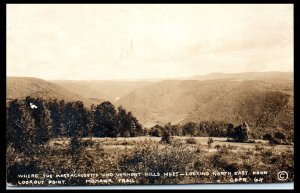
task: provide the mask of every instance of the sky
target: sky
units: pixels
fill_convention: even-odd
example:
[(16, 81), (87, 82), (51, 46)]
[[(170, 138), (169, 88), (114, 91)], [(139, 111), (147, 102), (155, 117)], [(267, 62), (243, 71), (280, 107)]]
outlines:
[(293, 37), (293, 5), (289, 4), (250, 4), (246, 5), (232, 4), (181, 4), (167, 5), (161, 4), (153, 5), (125, 4), (121, 5), (99, 4), (7, 4), (7, 76), (24, 76), (35, 77), (50, 80), (105, 80), (128, 79), (154, 79), (184, 77), (207, 74), (216, 72), (229, 73), (256, 71), (293, 71), (294, 62)]

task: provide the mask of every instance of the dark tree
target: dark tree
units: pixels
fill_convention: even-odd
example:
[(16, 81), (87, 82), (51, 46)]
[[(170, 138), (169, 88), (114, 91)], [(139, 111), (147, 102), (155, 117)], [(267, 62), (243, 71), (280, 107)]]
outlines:
[(180, 125), (176, 124), (178, 125), (172, 125), (168, 126), (170, 127), (170, 134), (173, 136), (181, 136), (182, 134), (182, 127), (181, 129)]
[(208, 131), (209, 133), (207, 123), (203, 122), (200, 122), (198, 128), (199, 126), (199, 129), (198, 136), (205, 137), (209, 136)]
[(110, 102), (106, 101), (97, 106), (95, 110), (94, 117), (94, 122), (93, 131), (96, 137), (117, 137), (118, 133), (119, 133), (116, 118), (116, 111), (114, 107)]
[(66, 118), (67, 122), (66, 123), (68, 134), (70, 137), (80, 134), (82, 138), (83, 137), (88, 136), (89, 129), (90, 123), (89, 114), (88, 112), (81, 101), (78, 101), (74, 102), (70, 102), (66, 104), (66, 107), (65, 112), (67, 117)]
[(240, 125), (236, 127), (235, 126), (233, 133), (231, 134), (231, 138), (232, 137), (234, 141), (239, 142), (244, 142), (248, 141), (249, 137), (249, 129), (247, 124), (245, 123), (244, 123)]
[(263, 140), (268, 140), (270, 142), (274, 142), (274, 137), (273, 139), (272, 135), (268, 134), (264, 134), (266, 135), (263, 135)]
[(133, 116), (131, 112), (129, 112), (127, 113), (125, 109), (121, 106), (119, 108), (118, 106), (117, 121), (119, 134), (120, 136), (129, 137), (133, 137), (138, 136), (143, 134), (143, 130), (141, 125), (139, 124), (137, 119)]
[(162, 135), (161, 142), (168, 144), (172, 143), (171, 142), (171, 136), (169, 132), (165, 130), (166, 131), (163, 131)]
[(233, 136), (232, 135), (234, 132), (234, 125), (231, 123), (229, 123), (227, 127), (227, 129), (226, 133), (227, 137), (232, 138)]
[(285, 140), (285, 135), (284, 134), (280, 132), (276, 132), (274, 136), (275, 136), (275, 138), (283, 140)]
[(149, 131), (149, 135), (155, 137), (160, 137), (161, 135), (159, 130), (157, 129), (152, 129)]
[(71, 137), (70, 141), (70, 145), (69, 149), (72, 156), (73, 157), (77, 157), (78, 155), (81, 151), (83, 147), (82, 138), (82, 134), (80, 130), (77, 130), (74, 135), (74, 136)]
[(61, 119), (63, 115), (62, 114), (62, 110), (59, 103), (57, 99), (53, 99), (55, 100), (49, 100), (47, 103), (47, 108), (48, 108), (50, 112), (50, 116), (53, 122), (53, 129), (52, 129), (54, 137), (55, 136), (57, 136), (57, 137), (62, 135), (62, 129), (61, 131), (62, 125), (62, 121)]
[(130, 131), (128, 132), (130, 132), (130, 136), (133, 137), (139, 136), (143, 134), (143, 130), (141, 125), (136, 118), (136, 117), (133, 116), (131, 112), (129, 112), (128, 115), (128, 117), (131, 121)]
[(163, 127), (157, 124), (157, 125), (154, 126), (150, 128), (149, 135), (152, 136), (157, 137), (161, 137), (162, 136), (163, 128)]
[(132, 120), (128, 119), (127, 113), (125, 109), (121, 106), (119, 106), (118, 109), (117, 120), (118, 128), (120, 136), (126, 137), (130, 137), (130, 133), (131, 121)]
[(186, 136), (187, 135), (194, 136), (197, 132), (197, 124), (192, 122), (189, 122), (185, 124), (182, 129), (182, 134)]
[(32, 144), (32, 141), (34, 134), (35, 125), (34, 120), (30, 114), (27, 108), (28, 108), (25, 102), (24, 101), (20, 101), (16, 99), (11, 102), (9, 108), (8, 106), (7, 115), (7, 142), (13, 146), (17, 150), (29, 155), (31, 154), (30, 148)]
[(34, 135), (32, 139), (34, 144), (38, 145), (47, 143), (53, 135), (52, 131), (53, 123), (51, 117), (50, 111), (47, 109), (45, 100), (44, 100), (40, 98), (36, 98), (26, 97), (25, 101), (30, 113), (33, 119), (34, 119), (35, 125)]

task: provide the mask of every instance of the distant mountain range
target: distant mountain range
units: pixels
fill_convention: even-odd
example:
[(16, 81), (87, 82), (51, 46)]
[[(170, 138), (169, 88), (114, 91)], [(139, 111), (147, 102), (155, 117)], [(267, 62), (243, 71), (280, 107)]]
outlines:
[(253, 72), (233, 73), (213, 73), (206, 75), (193, 76), (187, 79), (194, 80), (209, 80), (222, 79), (241, 80), (253, 80), (270, 81), (274, 81), (278, 82), (288, 80), (293, 80), (293, 73), (289, 72), (280, 72), (275, 71), (271, 72)]
[(120, 99), (120, 98), (133, 91), (153, 83), (155, 81), (108, 81), (98, 80), (90, 81), (86, 80), (86, 81), (63, 80), (62, 80), (51, 81), (65, 89), (70, 91), (87, 98), (92, 98), (97, 99), (102, 101), (107, 100), (113, 103)]
[(63, 99), (67, 101), (71, 101), (78, 100), (83, 101), (86, 106), (93, 104), (98, 104), (106, 100), (110, 101), (116, 106), (121, 105), (133, 113), (144, 126), (150, 127), (155, 124), (176, 123), (184, 123), (188, 121), (215, 120), (224, 120), (234, 122), (238, 122), (242, 120), (251, 120), (256, 116), (264, 104), (266, 93), (273, 91), (277, 91), (290, 95), (290, 100), (289, 105), (293, 107), (293, 73), (289, 72), (251, 72), (247, 73), (242, 73), (230, 74), (216, 73), (203, 76), (196, 76), (183, 79), (155, 81), (150, 80), (140, 81), (68, 81), (64, 80), (51, 82), (36, 78), (16, 77), (7, 77), (7, 98), (21, 98), (29, 95), (33, 97), (54, 98)]

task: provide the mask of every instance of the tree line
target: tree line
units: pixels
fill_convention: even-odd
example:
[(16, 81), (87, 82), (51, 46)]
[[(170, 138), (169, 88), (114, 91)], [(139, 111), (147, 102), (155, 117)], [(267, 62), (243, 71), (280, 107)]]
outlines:
[(52, 99), (46, 100), (39, 98), (25, 97), (27, 98), (21, 100), (17, 99), (10, 101), (6, 108), (7, 118), (7, 142), (13, 144), (17, 149), (22, 150), (24, 143), (29, 143), (38, 145), (46, 143), (51, 137), (71, 137), (75, 136), (82, 137), (135, 137), (145, 134), (141, 124), (138, 121), (132, 114), (131, 112), (127, 112), (123, 107), (119, 106), (116, 110), (113, 104), (107, 101), (97, 105), (92, 105), (90, 109), (85, 108), (83, 103), (80, 101), (70, 102), (66, 102), (63, 100)]
[(178, 124), (173, 125), (169, 123), (163, 126), (159, 125), (158, 124), (150, 128), (149, 133), (150, 136), (154, 136), (158, 137), (162, 136), (164, 132), (170, 133), (170, 135), (177, 136), (184, 136), (205, 137), (228, 137), (228, 129), (232, 127), (234, 125), (233, 124), (225, 122), (226, 121), (203, 121), (198, 123), (192, 122), (188, 122), (182, 125)]
[[(184, 136), (207, 137), (223, 137), (238, 138), (243, 138), (248, 139), (249, 131), (245, 132), (242, 128), (237, 128), (231, 123), (223, 121), (203, 121), (198, 123), (190, 122), (183, 124), (177, 124), (173, 125), (169, 123), (163, 126), (159, 125), (155, 125), (149, 129), (144, 129), (137, 119), (131, 112), (127, 112), (124, 108), (120, 106), (116, 109), (108, 100), (97, 105), (92, 105), (88, 110), (81, 101), (69, 102), (63, 100), (34, 98), (29, 96), (24, 99), (15, 99), (9, 102), (6, 109), (7, 113), (7, 141), (19, 149), (25, 148), (24, 143), (29, 143), (38, 145), (46, 143), (50, 138), (59, 137), (132, 137), (148, 135), (157, 137), (168, 136)], [(255, 126), (251, 126), (251, 138), (261, 138), (268, 134), (276, 137), (274, 132), (279, 132), (274, 126), (269, 129), (266, 125), (263, 128)], [(283, 105), (278, 105), (276, 101), (283, 101), (280, 99), (269, 100), (275, 105), (267, 105), (268, 113), (263, 113), (269, 115), (278, 114), (278, 106), (284, 106), (288, 103), (285, 97)], [(293, 139), (292, 130), (288, 127), (284, 126), (285, 130), (281, 129), (282, 135), (286, 135), (283, 138)], [(261, 115), (261, 120), (267, 124), (265, 117)], [(276, 114), (270, 112), (276, 110)], [(293, 124), (289, 121), (288, 123)]]
[(162, 141), (168, 142), (171, 136), (178, 136), (201, 137), (226, 137), (228, 141), (241, 142), (253, 142), (254, 139), (260, 139), (267, 140), (272, 143), (277, 144), (287, 144), (294, 141), (290, 131), (276, 128), (267, 129), (263, 130), (257, 127), (250, 127), (246, 122), (236, 125), (232, 123), (228, 123), (224, 121), (203, 121), (198, 123), (192, 122), (188, 122), (182, 125), (178, 124), (173, 125), (169, 123), (163, 126), (158, 124), (150, 128), (147, 134), (154, 137), (162, 137)]

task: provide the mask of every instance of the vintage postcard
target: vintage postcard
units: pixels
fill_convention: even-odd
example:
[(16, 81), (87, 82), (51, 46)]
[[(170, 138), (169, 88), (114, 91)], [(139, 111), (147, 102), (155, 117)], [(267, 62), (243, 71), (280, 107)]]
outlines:
[(6, 154), (7, 187), (55, 187), (78, 186), (143, 185), (205, 184), (246, 184), (294, 182), (294, 38), (293, 4), (287, 4), (115, 4), (7, 4), (7, 39)]

